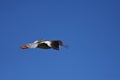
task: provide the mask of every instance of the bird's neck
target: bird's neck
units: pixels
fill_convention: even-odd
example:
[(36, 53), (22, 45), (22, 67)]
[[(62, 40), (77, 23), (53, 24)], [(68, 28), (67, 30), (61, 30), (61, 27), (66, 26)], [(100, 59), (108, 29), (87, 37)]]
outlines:
[(31, 43), (26, 45), (28, 46), (26, 47), (31, 48), (37, 48), (38, 44), (36, 43)]

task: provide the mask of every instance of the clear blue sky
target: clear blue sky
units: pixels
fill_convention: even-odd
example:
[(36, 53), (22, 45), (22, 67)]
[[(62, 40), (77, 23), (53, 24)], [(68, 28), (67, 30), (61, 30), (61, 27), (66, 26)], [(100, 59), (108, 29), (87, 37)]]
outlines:
[[(0, 3), (0, 37), (1, 35), (0, 42), (1, 46), (0, 47), (0, 80), (120, 80), (120, 0), (2, 0)], [(63, 48), (59, 51), (52, 50), (34, 49), (20, 50), (20, 46), (38, 39), (57, 39), (64, 40), (62, 41), (70, 47), (66, 48)]]

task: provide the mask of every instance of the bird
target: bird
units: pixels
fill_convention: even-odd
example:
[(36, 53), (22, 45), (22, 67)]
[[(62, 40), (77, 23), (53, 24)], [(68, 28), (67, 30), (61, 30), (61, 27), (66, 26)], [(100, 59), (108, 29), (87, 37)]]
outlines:
[(29, 43), (25, 45), (21, 46), (21, 49), (36, 48), (47, 49), (51, 49), (51, 48), (55, 50), (59, 50), (60, 48), (60, 46), (65, 46), (61, 40), (37, 40), (32, 43)]

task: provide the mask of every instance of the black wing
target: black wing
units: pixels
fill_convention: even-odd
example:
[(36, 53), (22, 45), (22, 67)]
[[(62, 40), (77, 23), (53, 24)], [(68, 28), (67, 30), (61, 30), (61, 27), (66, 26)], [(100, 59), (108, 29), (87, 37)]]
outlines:
[(52, 48), (50, 47), (45, 43), (40, 43), (38, 46), (38, 48), (39, 48), (47, 49)]
[(60, 45), (59, 41), (52, 41), (51, 45), (53, 49), (59, 50), (59, 45)]

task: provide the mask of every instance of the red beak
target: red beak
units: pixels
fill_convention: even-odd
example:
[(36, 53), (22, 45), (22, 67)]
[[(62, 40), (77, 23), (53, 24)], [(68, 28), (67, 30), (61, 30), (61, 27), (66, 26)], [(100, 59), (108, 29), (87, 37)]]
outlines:
[(25, 45), (20, 47), (22, 48), (20, 49), (25, 49), (29, 48)]

